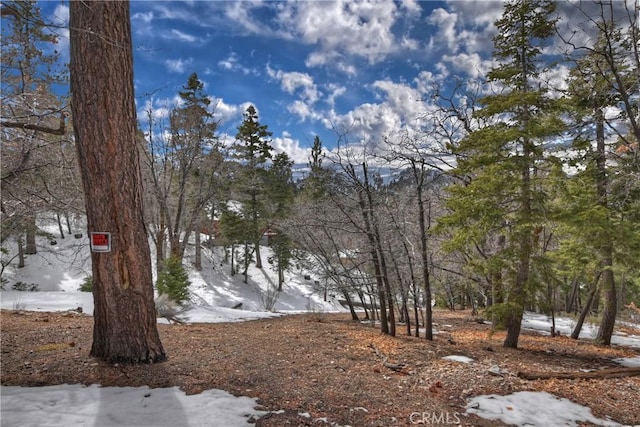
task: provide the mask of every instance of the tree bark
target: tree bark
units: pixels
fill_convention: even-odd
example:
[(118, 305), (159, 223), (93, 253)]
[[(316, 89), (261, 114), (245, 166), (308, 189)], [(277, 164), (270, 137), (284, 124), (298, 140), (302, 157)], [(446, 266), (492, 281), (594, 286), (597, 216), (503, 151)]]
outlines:
[(161, 362), (167, 358), (158, 335), (151, 269), (151, 259), (143, 215), (142, 180), (136, 134), (137, 126), (133, 82), (133, 67), (129, 1), (105, 1), (83, 2), (70, 2), (70, 64), (73, 122), (79, 161), (85, 196), (88, 231), (111, 232), (111, 252), (92, 252), (94, 311), (93, 343), (90, 354), (110, 362), (133, 363)]
[[(617, 313), (617, 299), (613, 268), (613, 245), (611, 236), (609, 230), (604, 230), (603, 241), (600, 246), (602, 273), (602, 286), (605, 302), (601, 323), (597, 334), (596, 341), (601, 344), (610, 346)], [(596, 127), (596, 154), (597, 180), (596, 184), (598, 196), (598, 204), (604, 208), (607, 212), (609, 211), (608, 200), (608, 184), (606, 160), (605, 132), (604, 113), (602, 108), (597, 105), (595, 109)]]

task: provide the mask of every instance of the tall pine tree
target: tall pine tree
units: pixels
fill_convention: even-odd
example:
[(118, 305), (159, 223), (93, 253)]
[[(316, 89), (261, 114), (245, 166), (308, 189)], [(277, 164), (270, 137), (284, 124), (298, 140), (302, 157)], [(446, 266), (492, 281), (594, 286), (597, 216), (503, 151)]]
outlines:
[[(248, 225), (249, 243), (253, 244), (256, 258), (256, 267), (262, 268), (262, 263), (259, 244), (265, 224), (264, 217), (261, 213), (266, 190), (265, 171), (267, 161), (272, 158), (271, 133), (266, 125), (260, 124), (257, 111), (254, 106), (250, 105), (245, 112), (243, 121), (239, 127), (236, 136), (236, 141), (231, 148), (235, 157), (242, 165), (241, 173), (237, 182), (238, 193), (243, 196), (243, 214)], [(245, 277), (250, 254), (245, 250)]]
[(544, 197), (540, 182), (542, 175), (538, 168), (544, 160), (543, 143), (560, 133), (563, 125), (554, 112), (554, 104), (538, 77), (544, 70), (545, 65), (541, 57), (548, 38), (554, 34), (554, 3), (546, 0), (535, 1), (517, 0), (505, 4), (503, 16), (496, 22), (498, 32), (494, 39), (495, 57), (500, 63), (488, 73), (488, 82), (500, 91), (481, 100), (481, 107), (476, 114), (491, 124), (470, 133), (457, 147), (458, 163), (455, 173), (465, 178), (464, 182), (451, 187), (451, 198), (448, 203), (451, 213), (441, 221), (455, 229), (451, 247), (462, 250), (481, 246), (492, 238), (501, 243), (492, 254), (476, 264), (500, 278), (504, 302), (494, 306), (494, 311), (507, 331), (504, 347), (517, 348), (524, 307), (528, 296), (533, 296), (532, 263), (536, 238), (544, 224)]

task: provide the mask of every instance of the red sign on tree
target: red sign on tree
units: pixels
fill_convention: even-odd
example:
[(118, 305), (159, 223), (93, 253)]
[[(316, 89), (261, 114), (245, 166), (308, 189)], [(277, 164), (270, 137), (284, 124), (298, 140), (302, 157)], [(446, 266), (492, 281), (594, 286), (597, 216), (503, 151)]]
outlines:
[(90, 239), (91, 244), (91, 248), (92, 252), (111, 252), (111, 232), (90, 232), (91, 241)]

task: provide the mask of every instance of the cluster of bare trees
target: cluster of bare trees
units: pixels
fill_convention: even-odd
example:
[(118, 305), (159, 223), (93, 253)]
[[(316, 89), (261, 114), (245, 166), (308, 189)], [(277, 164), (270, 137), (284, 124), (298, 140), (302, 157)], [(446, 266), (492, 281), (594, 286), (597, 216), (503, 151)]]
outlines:
[(16, 258), (19, 266), (25, 266), (25, 255), (37, 253), (36, 235), (43, 234), (36, 225), (36, 218), (43, 212), (56, 213), (61, 237), (72, 232), (71, 219), (82, 211), (83, 199), (71, 132), (67, 124), (69, 109), (65, 99), (54, 94), (50, 87), (66, 83), (66, 76), (60, 63), (58, 53), (44, 48), (56, 41), (55, 36), (47, 31), (35, 5), (29, 2), (3, 2), (1, 8), (3, 24), (2, 51), (2, 98), (1, 102), (2, 162), (1, 182), (2, 186), (0, 244), (15, 239), (18, 250), (16, 254), (6, 254), (2, 261), (2, 269)]

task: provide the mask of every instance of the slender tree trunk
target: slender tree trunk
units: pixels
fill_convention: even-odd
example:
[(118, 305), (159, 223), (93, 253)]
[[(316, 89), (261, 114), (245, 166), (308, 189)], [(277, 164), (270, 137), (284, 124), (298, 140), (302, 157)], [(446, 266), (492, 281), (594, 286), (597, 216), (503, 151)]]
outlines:
[(64, 239), (65, 237), (64, 231), (61, 219), (60, 213), (58, 212), (56, 212), (56, 217), (61, 239)]
[(25, 266), (25, 254), (22, 234), (21, 234), (17, 237), (18, 255), (18, 268), (24, 268)]
[(104, 1), (82, 2), (70, 2), (70, 65), (73, 121), (79, 162), (85, 195), (88, 231), (111, 232), (111, 252), (92, 252), (94, 311), (93, 343), (90, 354), (110, 362), (132, 363), (164, 361), (166, 356), (158, 334), (151, 269), (151, 259), (143, 213), (142, 180), (138, 147), (136, 141), (137, 125), (133, 83), (133, 62), (129, 5), (128, 1)]
[(350, 311), (352, 318), (352, 320), (357, 321), (359, 321), (359, 318), (355, 309), (352, 302), (351, 298), (348, 293), (349, 292), (343, 291), (343, 295)]
[(578, 308), (578, 304), (579, 282), (577, 274), (572, 281), (572, 288), (569, 299), (566, 309), (567, 312), (575, 311), (577, 313)]
[(37, 253), (36, 236), (37, 227), (36, 222), (36, 217), (32, 215), (27, 217), (26, 232), (26, 237), (25, 254), (32, 255)]
[(251, 255), (249, 250), (249, 246), (248, 242), (245, 242), (244, 247), (244, 256), (243, 277), (244, 277), (243, 281), (246, 285), (248, 282), (248, 269), (250, 262)]
[(427, 227), (426, 222), (426, 216), (424, 202), (422, 194), (422, 181), (417, 187), (418, 208), (420, 233), (421, 251), (422, 274), (425, 296), (425, 327), (426, 331), (425, 338), (431, 342), (433, 339), (433, 321), (432, 306), (431, 302), (432, 296), (430, 278), (428, 252), (428, 247), (426, 231)]
[[(363, 163), (363, 171), (365, 175), (365, 183), (357, 190), (360, 213), (362, 217), (365, 231), (369, 245), (369, 251), (374, 270), (378, 299), (380, 306), (380, 313), (379, 317), (381, 324), (381, 332), (385, 334), (390, 334), (389, 324), (387, 316), (387, 297), (385, 293), (385, 284), (380, 262), (378, 246), (376, 240), (376, 235), (372, 224), (371, 211), (372, 206), (367, 204), (369, 194), (365, 194), (368, 184), (366, 172), (366, 164)], [(352, 176), (357, 177), (353, 165), (350, 165), (350, 172)]]
[[(610, 345), (614, 329), (617, 313), (617, 299), (613, 268), (613, 244), (609, 229), (613, 228), (609, 225), (608, 229), (604, 231), (603, 241), (600, 246), (602, 273), (602, 287), (604, 299), (605, 300), (601, 323), (595, 340), (602, 345)], [(608, 200), (608, 183), (606, 166), (606, 162), (604, 120), (604, 114), (602, 108), (596, 107), (595, 111), (596, 125), (596, 136), (597, 154), (596, 159), (598, 204), (604, 208), (607, 212), (609, 211)]]
[(195, 226), (195, 234), (194, 238), (195, 244), (195, 253), (194, 268), (198, 271), (202, 271), (202, 258), (201, 241), (201, 237), (200, 222), (201, 221), (197, 220)]
[[(284, 270), (280, 261), (278, 259), (277, 271), (278, 269), (278, 291), (281, 292), (282, 290), (283, 285), (284, 281)], [(326, 300), (326, 288), (325, 290), (325, 302)]]
[(235, 261), (235, 246), (233, 243), (231, 246), (231, 276), (233, 276), (236, 274)]
[(366, 303), (363, 292), (360, 290), (357, 292), (361, 303), (362, 303), (363, 309), (365, 313), (365, 318), (367, 321), (370, 317), (369, 312), (369, 310)]
[(68, 235), (72, 233), (72, 229), (71, 224), (68, 213), (65, 212), (65, 217), (67, 228)]
[(572, 332), (571, 337), (573, 339), (578, 339), (584, 322), (590, 310), (590, 309), (598, 290), (598, 285), (601, 275), (601, 271), (595, 279), (591, 289), (588, 296), (587, 300), (583, 308), (576, 324)]
[(253, 210), (252, 208), (253, 222), (254, 231), (256, 234), (256, 240), (254, 243), (254, 249), (256, 257), (256, 267), (262, 270), (262, 262), (260, 248), (261, 230), (259, 230), (258, 214), (257, 209), (257, 195), (252, 191), (252, 202)]
[(420, 318), (419, 317), (419, 296), (417, 291), (417, 287), (414, 282), (411, 286), (412, 286), (412, 291), (414, 299), (413, 307), (415, 322), (415, 337), (419, 337)]
[[(517, 237), (519, 241), (519, 257), (514, 287), (509, 294), (508, 302), (510, 306), (506, 315), (505, 323), (507, 332), (503, 346), (509, 348), (517, 348), (526, 298), (526, 289), (529, 279), (529, 275), (532, 247), (532, 225), (529, 223), (532, 217), (531, 200), (531, 154), (532, 150), (530, 141), (527, 138), (523, 143), (523, 155), (521, 174), (521, 217), (524, 224)], [(525, 123), (529, 122), (525, 119)]]
[(389, 333), (392, 337), (396, 335), (395, 306), (394, 301), (393, 292), (389, 278), (386, 264), (386, 260), (381, 243), (379, 233), (376, 225), (375, 229), (376, 239), (378, 250), (377, 250), (379, 257), (383, 281), (385, 288), (385, 292), (387, 299), (388, 310), (389, 310), (387, 317), (389, 325)]

